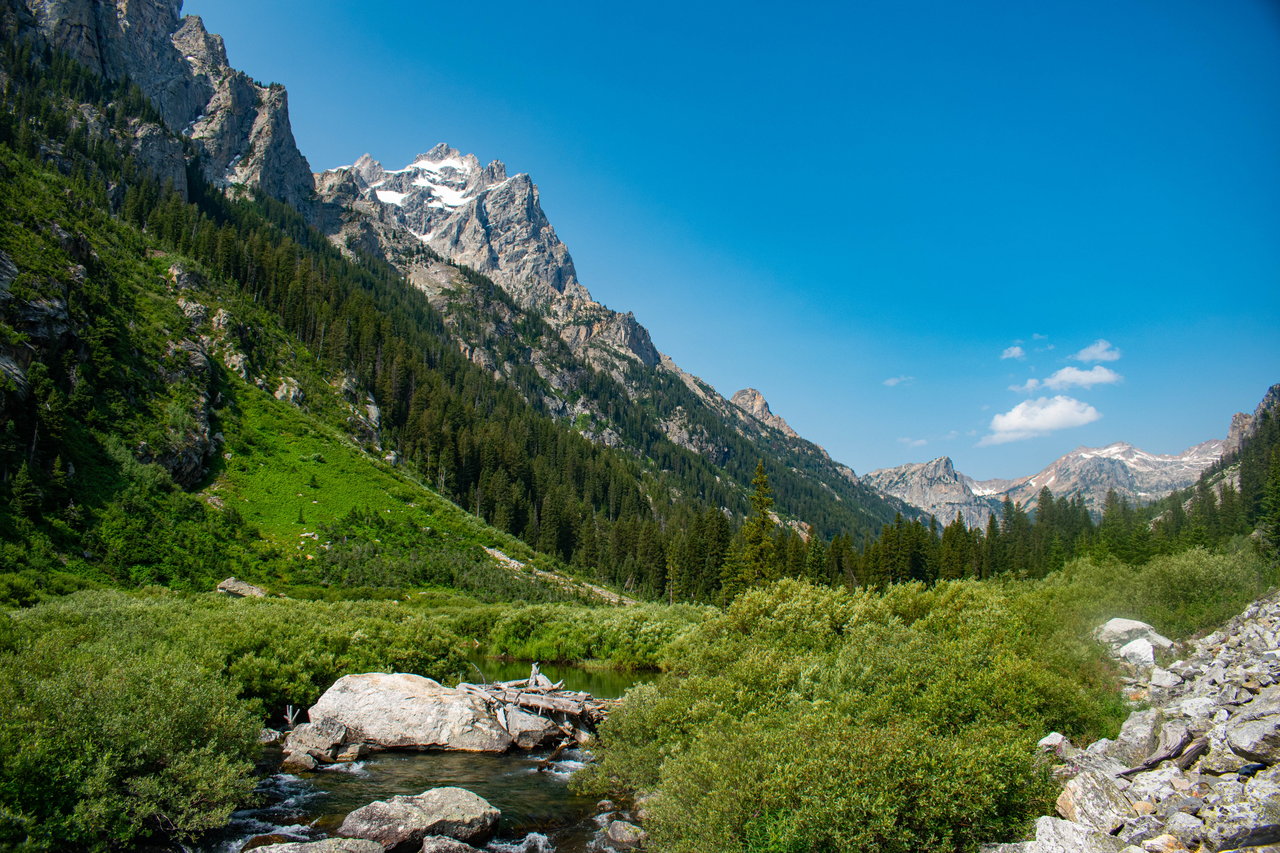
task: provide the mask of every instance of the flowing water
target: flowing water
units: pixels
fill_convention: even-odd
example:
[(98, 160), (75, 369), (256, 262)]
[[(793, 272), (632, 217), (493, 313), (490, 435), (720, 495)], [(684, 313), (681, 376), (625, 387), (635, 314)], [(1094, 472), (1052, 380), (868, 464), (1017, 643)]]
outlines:
[[(259, 805), (236, 812), (228, 825), (193, 848), (201, 853), (238, 853), (249, 840), (268, 835), (275, 841), (319, 839), (336, 831), (346, 814), (368, 803), (398, 794), (419, 794), (433, 787), (458, 786), (478, 794), (502, 812), (496, 835), (485, 849), (499, 853), (585, 853), (601, 824), (594, 818), (596, 799), (573, 795), (568, 788), (570, 773), (582, 767), (587, 756), (576, 750), (563, 751), (549, 766), (540, 766), (551, 750), (519, 751), (498, 755), (451, 752), (382, 752), (353, 763), (333, 765), (313, 773), (285, 774), (273, 772), (281, 757), (277, 747), (263, 756), (264, 775), (258, 786)], [(566, 688), (609, 698), (621, 696), (627, 687), (652, 677), (648, 674), (590, 671), (568, 666), (548, 665), (541, 670), (554, 681), (564, 679)], [(512, 680), (529, 675), (529, 664), (478, 659), (474, 661), (489, 681)], [(482, 680), (473, 672), (470, 681)]]

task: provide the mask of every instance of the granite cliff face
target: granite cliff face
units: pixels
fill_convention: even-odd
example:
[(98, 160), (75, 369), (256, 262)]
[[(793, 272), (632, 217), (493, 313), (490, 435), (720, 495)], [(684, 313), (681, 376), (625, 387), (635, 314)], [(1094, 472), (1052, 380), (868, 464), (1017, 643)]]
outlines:
[(1228, 457), (1239, 451), (1245, 439), (1253, 436), (1256, 432), (1260, 421), (1265, 414), (1274, 417), (1280, 414), (1280, 382), (1269, 388), (1252, 414), (1236, 413), (1233, 417), (1226, 441), (1223, 447), (1223, 456)]
[[(280, 85), (263, 86), (229, 66), (221, 37), (207, 33), (199, 16), (181, 17), (181, 0), (25, 0), (25, 10), (18, 10), (25, 33), (69, 54), (94, 72), (112, 81), (127, 78), (138, 85), (157, 109), (168, 132), (188, 137), (208, 179), (217, 186), (254, 186), (308, 214), (314, 191), (310, 168), (295, 144), (289, 120), (286, 93)], [(163, 179), (174, 175), (173, 157), (158, 159), (153, 170)]]

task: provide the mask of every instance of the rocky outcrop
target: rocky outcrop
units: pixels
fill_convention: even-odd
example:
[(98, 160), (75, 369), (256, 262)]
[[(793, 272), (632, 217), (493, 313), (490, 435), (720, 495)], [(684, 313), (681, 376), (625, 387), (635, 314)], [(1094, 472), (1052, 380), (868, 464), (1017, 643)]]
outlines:
[(1264, 414), (1274, 417), (1280, 412), (1280, 382), (1268, 389), (1252, 414), (1236, 413), (1233, 417), (1227, 437), (1223, 447), (1223, 457), (1228, 457), (1238, 452), (1245, 441), (1254, 435)]
[(173, 134), (187, 135), (195, 145), (206, 177), (218, 186), (254, 186), (308, 214), (315, 188), (308, 164), (296, 146), (288, 117), (287, 96), (280, 85), (263, 86), (229, 66), (221, 37), (207, 33), (199, 16), (180, 17), (181, 0), (132, 0), (110, 4), (96, 0), (25, 0), (33, 33), (110, 81), (127, 78), (138, 85), (156, 107), (169, 134), (152, 125), (134, 129), (134, 155), (163, 180), (170, 179), (180, 191), (185, 191), (185, 172), (176, 168)]
[(798, 435), (783, 418), (773, 413), (761, 392), (753, 388), (745, 388), (735, 393), (730, 400), (733, 404), (764, 424), (780, 431), (793, 438), (798, 438)]
[(217, 584), (216, 591), (232, 598), (243, 598), (247, 597), (260, 598), (266, 597), (270, 594), (262, 588), (237, 579), (232, 576)]
[(478, 795), (459, 787), (434, 788), (416, 796), (395, 796), (386, 801), (376, 801), (348, 814), (338, 831), (338, 835), (370, 840), (378, 843), (386, 851), (420, 848), (426, 838), (440, 836), (464, 842), (484, 843), (494, 832), (500, 812)]
[[(1119, 850), (1126, 844), (1145, 851), (1220, 851), (1280, 843), (1280, 595), (1275, 594), (1254, 604), (1212, 634), (1183, 646), (1181, 658), (1163, 667), (1147, 662), (1131, 666), (1126, 692), (1134, 701), (1146, 701), (1151, 707), (1133, 712), (1114, 741), (1103, 739), (1080, 751), (1059, 735), (1046, 738), (1041, 745), (1065, 761), (1055, 772), (1066, 781), (1057, 803), (1058, 812), (1082, 840), (1073, 850)], [(1114, 619), (1095, 634), (1118, 651), (1139, 640), (1155, 648), (1168, 643), (1167, 655), (1180, 650), (1142, 623)], [(1038, 853), (1059, 848), (1041, 842), (1038, 823), (1036, 841), (983, 848), (993, 853)]]

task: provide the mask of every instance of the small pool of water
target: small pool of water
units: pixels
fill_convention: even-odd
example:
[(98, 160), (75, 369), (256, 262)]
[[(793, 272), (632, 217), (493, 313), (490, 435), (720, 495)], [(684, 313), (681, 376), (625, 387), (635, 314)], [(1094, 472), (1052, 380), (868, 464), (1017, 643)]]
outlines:
[[(312, 773), (286, 774), (277, 772), (281, 753), (277, 746), (263, 755), (257, 805), (236, 812), (227, 826), (188, 848), (196, 853), (238, 853), (249, 840), (262, 836), (277, 836), (272, 841), (315, 840), (334, 834), (348, 813), (372, 802), (400, 794), (416, 795), (435, 787), (459, 786), (481, 796), (502, 812), (496, 835), (485, 849), (497, 853), (587, 853), (600, 825), (594, 820), (596, 799), (575, 795), (567, 788), (570, 775), (590, 757), (577, 750), (567, 750), (546, 766), (551, 750), (513, 751), (500, 755), (453, 752), (383, 752), (353, 763), (332, 765)], [(624, 673), (550, 664), (539, 669), (553, 681), (564, 680), (566, 689), (585, 691), (603, 698), (618, 698), (632, 685), (655, 678), (654, 673)], [(476, 658), (472, 661), (488, 681), (505, 681), (529, 676), (530, 663)], [(482, 680), (473, 670), (473, 683)]]

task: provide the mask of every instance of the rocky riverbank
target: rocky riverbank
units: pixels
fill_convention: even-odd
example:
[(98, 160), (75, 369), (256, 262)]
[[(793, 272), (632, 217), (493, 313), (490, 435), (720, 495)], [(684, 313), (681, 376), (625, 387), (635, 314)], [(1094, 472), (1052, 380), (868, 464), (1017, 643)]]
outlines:
[(1179, 646), (1156, 634), (1150, 626), (1128, 620), (1112, 620), (1096, 634), (1130, 670), (1125, 686), (1128, 699), (1144, 707), (1131, 713), (1115, 740), (1102, 739), (1080, 750), (1055, 732), (1040, 743), (1059, 763), (1054, 772), (1064, 783), (1055, 816), (1038, 819), (1033, 841), (985, 846), (982, 853), (1163, 853), (1241, 850), (1275, 853), (1280, 845), (1280, 646), (1280, 594), (1261, 599), (1208, 636)]

